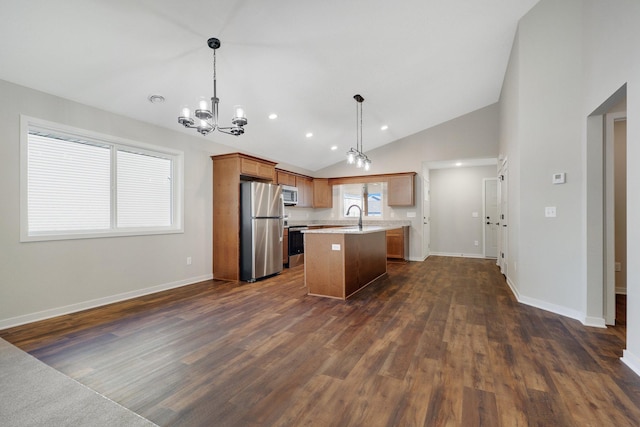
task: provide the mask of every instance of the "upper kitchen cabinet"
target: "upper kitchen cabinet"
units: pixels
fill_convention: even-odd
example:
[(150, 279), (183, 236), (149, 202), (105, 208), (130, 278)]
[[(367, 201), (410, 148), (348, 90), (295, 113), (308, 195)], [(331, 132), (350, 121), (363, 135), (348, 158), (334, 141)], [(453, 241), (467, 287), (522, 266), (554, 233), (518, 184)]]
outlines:
[(325, 178), (313, 178), (313, 208), (332, 208), (333, 204), (332, 205), (333, 200), (332, 187), (329, 182), (329, 179)]
[(296, 184), (296, 176), (293, 174), (282, 170), (276, 169), (277, 180), (276, 183), (282, 185), (295, 186)]
[(406, 207), (415, 205), (415, 189), (414, 182), (416, 173), (408, 173), (406, 174), (395, 174), (387, 178), (388, 189), (387, 202), (388, 206)]
[(295, 185), (298, 189), (298, 202), (297, 207), (306, 207), (310, 208), (313, 207), (313, 179), (308, 177), (302, 176), (295, 176), (296, 185)]
[(271, 182), (275, 181), (276, 177), (275, 165), (276, 163), (261, 159), (239, 154), (239, 158), (241, 163), (241, 174), (245, 176), (266, 180)]

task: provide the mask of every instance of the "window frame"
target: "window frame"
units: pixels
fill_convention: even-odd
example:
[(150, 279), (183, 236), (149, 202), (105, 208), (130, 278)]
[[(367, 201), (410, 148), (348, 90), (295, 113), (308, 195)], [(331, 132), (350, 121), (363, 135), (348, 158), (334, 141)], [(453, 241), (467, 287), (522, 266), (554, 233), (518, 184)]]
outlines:
[[(363, 218), (370, 220), (384, 220), (384, 194), (385, 190), (382, 181), (380, 184), (380, 191), (373, 193), (366, 193), (368, 197), (371, 194), (379, 194), (381, 199), (380, 205), (381, 211), (379, 215), (370, 215), (368, 204), (368, 200), (365, 200), (365, 194), (363, 188), (364, 184), (342, 184), (340, 188), (341, 219), (349, 219), (356, 218), (360, 215), (352, 210), (353, 215), (346, 216), (346, 212), (348, 207), (345, 201), (346, 195), (357, 196), (359, 197), (359, 203), (355, 203), (363, 209)], [(359, 194), (357, 194), (352, 190), (357, 185), (359, 186)]]
[[(44, 120), (20, 114), (20, 242), (80, 239), (184, 233), (183, 221), (184, 199), (184, 152), (182, 151), (126, 139)], [(28, 215), (28, 155), (29, 133), (33, 129), (59, 134), (62, 136), (85, 141), (90, 144), (108, 146), (111, 152), (110, 159), (111, 176), (110, 181), (110, 225), (108, 229), (90, 230), (75, 230), (61, 231), (57, 230), (33, 232), (29, 232)], [(168, 226), (138, 227), (117, 227), (117, 154), (118, 150), (168, 159), (171, 159), (172, 169), (172, 204), (171, 209), (172, 223)]]

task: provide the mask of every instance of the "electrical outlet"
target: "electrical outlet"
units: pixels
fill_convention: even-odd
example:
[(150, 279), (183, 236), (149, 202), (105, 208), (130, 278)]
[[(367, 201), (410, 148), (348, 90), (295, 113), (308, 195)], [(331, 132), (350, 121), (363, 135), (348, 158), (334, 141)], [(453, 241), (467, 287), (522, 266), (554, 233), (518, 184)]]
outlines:
[(187, 265), (191, 265), (192, 263), (192, 259), (191, 257), (187, 257), (186, 259), (186, 263)]
[(479, 246), (479, 241), (477, 240), (474, 241), (474, 246)]
[(622, 271), (621, 262), (615, 262), (615, 270), (616, 272), (620, 272)]
[(545, 207), (545, 217), (556, 217), (556, 207), (554, 206), (552, 207)]

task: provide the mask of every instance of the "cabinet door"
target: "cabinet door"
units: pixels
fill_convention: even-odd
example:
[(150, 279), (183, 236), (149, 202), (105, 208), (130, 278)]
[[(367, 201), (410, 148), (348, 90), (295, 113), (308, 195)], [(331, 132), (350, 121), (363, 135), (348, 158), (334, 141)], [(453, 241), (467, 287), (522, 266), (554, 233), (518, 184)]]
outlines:
[(399, 175), (397, 176), (389, 177), (387, 183), (388, 181), (388, 206), (414, 206), (415, 202), (414, 197), (414, 175)]
[(289, 249), (288, 240), (288, 229), (285, 228), (283, 234), (283, 265), (284, 265), (288, 264), (289, 259), (288, 254)]
[(287, 172), (278, 170), (277, 173), (277, 184), (293, 186), (297, 185), (296, 184), (296, 182), (295, 175), (292, 174)]
[(298, 189), (298, 207), (312, 207), (313, 199), (313, 183), (311, 178), (304, 177), (300, 176), (296, 176), (296, 186)]
[(271, 164), (261, 162), (257, 160), (245, 158), (241, 158), (241, 173), (244, 175), (251, 176), (268, 180), (273, 181), (275, 174), (275, 167)]
[(314, 178), (313, 181), (313, 208), (332, 208), (333, 196), (332, 191), (332, 187), (329, 183), (329, 180), (325, 178)]
[(401, 227), (400, 229), (388, 230), (386, 231), (387, 253), (387, 258), (396, 259), (404, 259), (404, 240), (403, 231)]

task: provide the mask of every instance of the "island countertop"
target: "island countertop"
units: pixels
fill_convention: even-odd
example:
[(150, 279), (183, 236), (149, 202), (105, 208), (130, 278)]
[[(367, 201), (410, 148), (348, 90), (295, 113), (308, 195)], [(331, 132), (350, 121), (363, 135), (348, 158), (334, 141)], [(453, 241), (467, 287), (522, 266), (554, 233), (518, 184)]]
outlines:
[(315, 229), (301, 230), (302, 233), (309, 234), (366, 234), (401, 228), (401, 226), (396, 226), (390, 225), (386, 226), (382, 226), (364, 225), (361, 230), (358, 226), (339, 227), (331, 228), (323, 228)]

